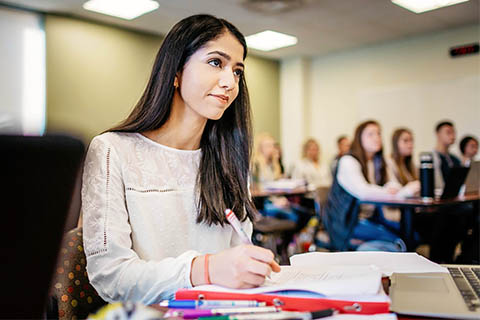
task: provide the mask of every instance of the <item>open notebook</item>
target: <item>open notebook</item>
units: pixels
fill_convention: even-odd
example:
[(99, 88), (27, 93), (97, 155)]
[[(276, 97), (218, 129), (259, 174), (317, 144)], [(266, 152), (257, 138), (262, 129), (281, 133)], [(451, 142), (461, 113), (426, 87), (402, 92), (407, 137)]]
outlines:
[(271, 278), (266, 281), (264, 285), (251, 289), (232, 289), (214, 285), (199, 286), (191, 289), (184, 289), (177, 291), (175, 298), (180, 300), (185, 299), (239, 299), (263, 301), (281, 306), (286, 310), (295, 310), (304, 311), (332, 307), (346, 312), (363, 313), (377, 313), (388, 312), (390, 299), (383, 291), (381, 280), (382, 273), (374, 267), (368, 266), (332, 266), (304, 267), (282, 266), (280, 273), (272, 273)]
[(290, 261), (291, 265), (297, 267), (348, 265), (352, 267), (362, 267), (372, 266), (376, 268), (385, 276), (390, 276), (394, 273), (422, 273), (435, 272), (448, 273), (447, 269), (433, 262), (414, 252), (375, 252), (362, 251), (358, 252), (314, 252), (299, 254), (290, 257)]

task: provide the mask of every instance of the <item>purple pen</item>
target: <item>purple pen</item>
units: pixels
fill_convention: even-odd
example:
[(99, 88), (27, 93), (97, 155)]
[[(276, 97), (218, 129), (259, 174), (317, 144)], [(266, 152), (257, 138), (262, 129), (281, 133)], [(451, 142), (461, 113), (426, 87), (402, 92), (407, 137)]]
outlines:
[(210, 309), (169, 309), (165, 315), (164, 316), (165, 318), (172, 317), (180, 317), (184, 319), (195, 319), (201, 317), (209, 317), (213, 315)]
[(256, 307), (234, 308), (229, 308), (207, 309), (172, 309), (167, 312), (163, 317), (182, 317), (185, 319), (194, 319), (200, 317), (205, 317), (219, 315), (241, 314), (252, 313), (260, 313), (277, 312), (281, 310), (280, 308), (272, 306), (266, 306), (264, 307)]

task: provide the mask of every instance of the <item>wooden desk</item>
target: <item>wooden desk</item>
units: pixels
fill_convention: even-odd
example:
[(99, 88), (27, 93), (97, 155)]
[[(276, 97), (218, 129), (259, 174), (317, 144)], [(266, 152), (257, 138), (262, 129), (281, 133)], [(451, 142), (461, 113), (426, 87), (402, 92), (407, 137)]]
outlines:
[(401, 232), (409, 251), (414, 250), (414, 232), (412, 224), (412, 216), (416, 208), (433, 208), (453, 206), (459, 204), (470, 203), (474, 203), (474, 212), (479, 213), (480, 193), (472, 193), (459, 197), (446, 200), (436, 199), (431, 202), (426, 202), (419, 198), (412, 198), (400, 199), (393, 196), (389, 198), (376, 199), (372, 198), (360, 200), (358, 204), (373, 204), (375, 205), (397, 207), (401, 210)]

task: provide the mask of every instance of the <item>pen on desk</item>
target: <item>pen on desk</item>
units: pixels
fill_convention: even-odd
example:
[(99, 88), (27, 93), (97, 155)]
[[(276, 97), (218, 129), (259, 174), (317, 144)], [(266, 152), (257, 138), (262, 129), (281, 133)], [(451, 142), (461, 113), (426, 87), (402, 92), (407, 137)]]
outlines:
[(260, 302), (252, 300), (164, 300), (158, 304), (162, 307), (176, 308), (183, 309), (193, 309), (197, 308), (206, 309), (214, 308), (247, 307), (257, 307), (266, 306), (266, 302)]
[(307, 320), (318, 319), (331, 316), (339, 312), (334, 309), (326, 309), (310, 312), (296, 312), (284, 311), (272, 313), (245, 314), (231, 315), (226, 315), (207, 317), (199, 317), (198, 320), (284, 320), (288, 319)]
[(269, 314), (281, 311), (280, 307), (268, 306), (262, 307), (256, 307), (234, 308), (229, 308), (207, 309), (195, 309), (175, 310), (173, 309), (168, 311), (163, 317), (182, 317), (185, 319), (195, 319), (201, 317), (209, 317), (221, 315), (244, 314), (265, 313), (269, 313)]

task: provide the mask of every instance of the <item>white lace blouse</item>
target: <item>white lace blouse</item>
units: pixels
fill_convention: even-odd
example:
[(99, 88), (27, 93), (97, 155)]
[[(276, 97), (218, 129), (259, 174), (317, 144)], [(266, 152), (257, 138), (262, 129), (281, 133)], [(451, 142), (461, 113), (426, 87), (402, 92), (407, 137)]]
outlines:
[[(193, 257), (207, 253), (214, 253), (242, 243), (230, 226), (223, 227), (196, 223), (198, 193), (194, 190), (202, 150), (185, 151), (163, 146), (137, 133), (105, 133), (93, 139), (88, 150), (83, 173), (82, 199), (84, 242), (89, 280), (102, 298), (108, 302), (129, 300), (150, 304), (172, 297), (177, 289), (191, 287), (190, 273)], [(245, 230), (250, 236), (252, 232), (252, 223), (248, 219), (242, 224)]]

